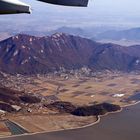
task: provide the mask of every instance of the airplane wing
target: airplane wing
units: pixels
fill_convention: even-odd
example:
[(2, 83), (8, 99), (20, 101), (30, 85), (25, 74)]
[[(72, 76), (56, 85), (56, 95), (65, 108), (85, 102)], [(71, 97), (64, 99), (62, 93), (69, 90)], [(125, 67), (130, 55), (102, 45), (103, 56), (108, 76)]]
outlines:
[(69, 6), (74, 6), (85, 7), (89, 4), (88, 3), (89, 0), (37, 0), (40, 1), (52, 4), (60, 5)]
[[(30, 5), (24, 3), (19, 0), (0, 0), (0, 14), (10, 14), (25, 13), (31, 13), (31, 9)], [(90, 0), (36, 0), (39, 1), (45, 2), (47, 3), (59, 5), (70, 6), (85, 7), (88, 5), (88, 1)]]
[(31, 9), (30, 6), (18, 0), (0, 0), (0, 14), (9, 14), (24, 13), (31, 13)]

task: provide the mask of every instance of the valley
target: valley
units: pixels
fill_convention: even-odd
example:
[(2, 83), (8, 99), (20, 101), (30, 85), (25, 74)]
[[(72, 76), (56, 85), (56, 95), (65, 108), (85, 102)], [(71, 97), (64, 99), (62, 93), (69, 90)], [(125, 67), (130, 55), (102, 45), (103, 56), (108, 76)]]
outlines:
[(50, 36), (39, 37), (21, 34), (11, 37), (0, 42), (0, 136), (7, 136), (38, 133), (81, 128), (98, 123), (100, 121), (100, 117), (111, 113), (120, 112), (124, 106), (135, 104), (139, 101), (140, 83), (140, 59), (139, 55), (140, 51), (140, 46), (138, 45), (127, 47), (122, 46), (110, 43), (106, 43), (106, 44), (93, 41), (82, 37), (70, 35), (62, 33), (56, 33)]
[[(133, 104), (138, 101), (132, 100), (127, 100), (132, 96), (140, 91), (140, 74), (135, 72), (129, 73), (123, 73), (118, 71), (114, 72), (109, 71), (99, 72), (93, 74), (89, 76), (82, 74), (76, 71), (77, 72), (72, 74), (70, 73), (51, 73), (47, 75), (39, 75), (41, 74), (31, 76), (15, 75), (6, 74), (1, 72), (1, 83), (3, 83), (2, 87), (7, 87), (5, 88), (14, 90), (18, 92), (19, 97), (25, 96), (26, 102), (13, 102), (12, 103), (10, 99), (10, 104), (16, 104), (16, 106), (11, 106), (17, 109), (19, 107), (19, 111), (9, 112), (1, 112), (1, 122), (0, 133), (4, 136), (12, 135), (3, 122), (7, 119), (23, 127), (28, 133), (45, 132), (49, 132), (61, 130), (72, 129), (87, 126), (94, 123), (98, 120), (96, 115), (86, 116), (76, 116), (71, 114), (69, 110), (72, 110), (79, 107), (89, 106), (96, 105), (103, 103), (108, 103), (118, 105), (122, 107), (131, 104)], [(32, 102), (34, 96), (42, 100), (40, 102)], [(3, 130), (7, 130), (5, 133), (3, 133)], [(52, 104), (52, 107), (48, 107)], [(1, 89), (0, 91), (0, 96), (1, 95)]]

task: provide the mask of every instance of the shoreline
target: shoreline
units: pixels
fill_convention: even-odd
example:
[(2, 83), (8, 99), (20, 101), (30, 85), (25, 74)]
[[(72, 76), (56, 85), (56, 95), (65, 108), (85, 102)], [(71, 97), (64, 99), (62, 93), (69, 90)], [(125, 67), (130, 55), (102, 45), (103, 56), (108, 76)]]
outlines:
[(126, 105), (125, 105), (120, 108), (123, 108), (136, 105), (140, 103), (140, 101), (137, 101), (137, 102)]
[[(122, 106), (121, 105), (121, 109), (117, 111), (109, 112), (107, 112), (107, 113), (103, 115), (99, 115), (98, 114), (97, 119), (95, 122), (79, 127), (72, 128), (66, 129), (62, 129), (50, 131), (46, 131), (31, 133), (27, 133), (19, 135), (15, 135), (5, 136), (0, 137), (0, 139), (3, 138), (12, 138), (17, 137), (30, 136), (40, 134), (50, 133), (55, 132), (59, 132), (71, 130), (83, 129), (89, 127), (90, 127), (97, 124), (101, 122), (101, 118), (110, 114), (114, 114), (122, 112), (124, 108), (136, 105), (140, 103), (140, 101), (137, 101), (137, 102), (130, 104)], [(18, 125), (20, 124), (15, 123)]]

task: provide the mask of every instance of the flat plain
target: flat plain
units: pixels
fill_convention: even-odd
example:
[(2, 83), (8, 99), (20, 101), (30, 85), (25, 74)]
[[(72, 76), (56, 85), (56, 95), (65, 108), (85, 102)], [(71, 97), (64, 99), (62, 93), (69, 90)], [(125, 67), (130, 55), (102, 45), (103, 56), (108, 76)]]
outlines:
[[(135, 102), (126, 101), (129, 97), (140, 91), (140, 75), (133, 73), (111, 73), (107, 74), (102, 74), (95, 77), (80, 77), (68, 76), (70, 77), (62, 76), (44, 76), (42, 75), (30, 77), (22, 77), (22, 82), (17, 83), (20, 90), (24, 90), (29, 93), (39, 94), (48, 100), (46, 101), (49, 103), (56, 101), (64, 101), (69, 102), (77, 106), (91, 105), (106, 102), (116, 104), (122, 107), (130, 104)], [(48, 109), (44, 109), (40, 108), (40, 109), (34, 111), (27, 114), (22, 113), (14, 114), (8, 114), (4, 117), (20, 125), (24, 128), (30, 133), (43, 132), (48, 132), (61, 130), (72, 129), (82, 127), (96, 122), (97, 120), (96, 116), (84, 117), (80, 117), (71, 115), (66, 113), (62, 114)], [(3, 129), (7, 129), (0, 123), (0, 134), (3, 134)], [(5, 131), (5, 135), (9, 135), (9, 130)], [(12, 83), (16, 83), (17, 79), (15, 77)], [(119, 97), (114, 95), (124, 95)], [(24, 82), (29, 81), (31, 82)]]

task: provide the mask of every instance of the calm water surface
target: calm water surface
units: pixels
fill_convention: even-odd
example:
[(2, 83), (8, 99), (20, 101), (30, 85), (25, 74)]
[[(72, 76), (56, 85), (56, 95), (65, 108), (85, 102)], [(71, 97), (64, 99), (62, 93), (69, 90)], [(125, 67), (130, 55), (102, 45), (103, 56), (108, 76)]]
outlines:
[(137, 104), (137, 105), (129, 107), (125, 109), (120, 113), (114, 114), (109, 115), (102, 118), (100, 123), (90, 127), (82, 129), (75, 130), (71, 130), (58, 132), (54, 132), (50, 133), (40, 134), (29, 136), (24, 136), (12, 138), (2, 139), (3, 140), (140, 140), (140, 104)]
[(18, 135), (28, 133), (28, 132), (18, 125), (13, 122), (12, 122), (8, 120), (6, 120), (5, 123), (7, 127), (10, 131), (12, 135)]

